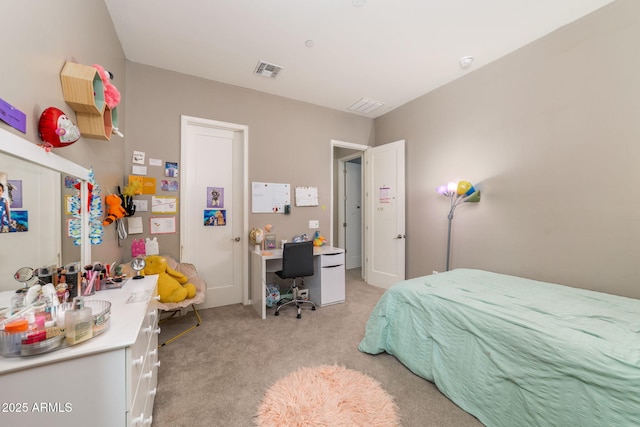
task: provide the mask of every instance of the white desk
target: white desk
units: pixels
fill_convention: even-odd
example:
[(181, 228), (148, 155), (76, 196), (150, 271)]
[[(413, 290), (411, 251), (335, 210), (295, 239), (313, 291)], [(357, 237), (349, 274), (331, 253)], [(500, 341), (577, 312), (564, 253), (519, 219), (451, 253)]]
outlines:
[[(128, 280), (121, 289), (103, 290), (86, 299), (110, 301), (111, 305), (110, 328), (100, 335), (85, 342), (49, 353), (24, 357), (0, 357), (0, 404), (6, 404), (6, 412), (0, 412), (0, 425), (28, 427), (34, 426), (135, 426), (150, 425), (157, 380), (158, 357), (157, 346), (158, 328), (155, 302), (157, 274), (138, 280)], [(5, 306), (14, 292), (2, 292), (0, 296), (0, 306)]]
[[(304, 278), (305, 288), (309, 289), (310, 299), (320, 307), (332, 304), (345, 302), (345, 268), (344, 249), (327, 246), (314, 247), (314, 261), (315, 275)], [(267, 250), (271, 255), (264, 255), (260, 251), (250, 250), (250, 280), (252, 304), (257, 313), (264, 319), (266, 318), (266, 286), (269, 274), (282, 269), (282, 249)]]

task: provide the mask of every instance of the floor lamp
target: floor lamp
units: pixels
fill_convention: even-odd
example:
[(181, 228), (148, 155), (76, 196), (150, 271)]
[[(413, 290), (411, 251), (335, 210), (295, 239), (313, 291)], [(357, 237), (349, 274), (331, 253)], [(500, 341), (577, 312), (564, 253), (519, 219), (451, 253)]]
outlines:
[(437, 192), (447, 197), (450, 201), (450, 209), (448, 215), (448, 231), (446, 257), (446, 271), (449, 271), (450, 261), (451, 231), (452, 224), (455, 208), (462, 203), (476, 203), (480, 201), (480, 191), (475, 189), (471, 183), (467, 181), (459, 181), (458, 183), (452, 182), (437, 188)]

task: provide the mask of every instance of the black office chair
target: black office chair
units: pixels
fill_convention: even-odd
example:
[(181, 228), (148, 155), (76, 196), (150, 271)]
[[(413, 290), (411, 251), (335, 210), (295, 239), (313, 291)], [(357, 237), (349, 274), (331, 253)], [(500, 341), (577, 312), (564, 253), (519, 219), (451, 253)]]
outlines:
[(312, 301), (301, 299), (298, 294), (298, 287), (295, 279), (314, 275), (313, 242), (309, 241), (306, 242), (293, 242), (284, 244), (282, 261), (283, 267), (281, 271), (277, 271), (275, 274), (282, 279), (293, 278), (293, 283), (291, 288), (292, 294), (291, 300), (278, 302), (274, 315), (279, 315), (279, 310), (283, 307), (289, 305), (295, 305), (297, 309), (297, 318), (301, 318), (301, 306), (304, 304), (311, 304), (311, 310), (315, 310), (316, 306)]

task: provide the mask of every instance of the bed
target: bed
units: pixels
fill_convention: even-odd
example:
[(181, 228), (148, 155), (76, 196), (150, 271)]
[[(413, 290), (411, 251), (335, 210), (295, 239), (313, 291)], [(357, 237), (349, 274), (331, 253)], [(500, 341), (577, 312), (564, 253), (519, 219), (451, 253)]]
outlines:
[(472, 269), (457, 269), (447, 272), (403, 281), (388, 289), (374, 308), (367, 323), (364, 337), (358, 347), (360, 351), (372, 354), (385, 352), (394, 356), (414, 373), (432, 382), (456, 404), (488, 426), (640, 426), (640, 300)]

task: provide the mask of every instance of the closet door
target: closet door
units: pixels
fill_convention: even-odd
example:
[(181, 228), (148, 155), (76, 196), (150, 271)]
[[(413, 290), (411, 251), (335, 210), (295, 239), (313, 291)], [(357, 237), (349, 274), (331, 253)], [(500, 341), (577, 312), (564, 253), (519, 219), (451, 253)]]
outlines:
[(207, 298), (202, 308), (213, 307), (247, 302), (247, 241), (245, 229), (244, 174), (245, 130), (229, 128), (229, 124), (214, 121), (183, 116), (182, 130), (181, 205), (181, 261), (195, 264), (199, 274), (207, 284)]

